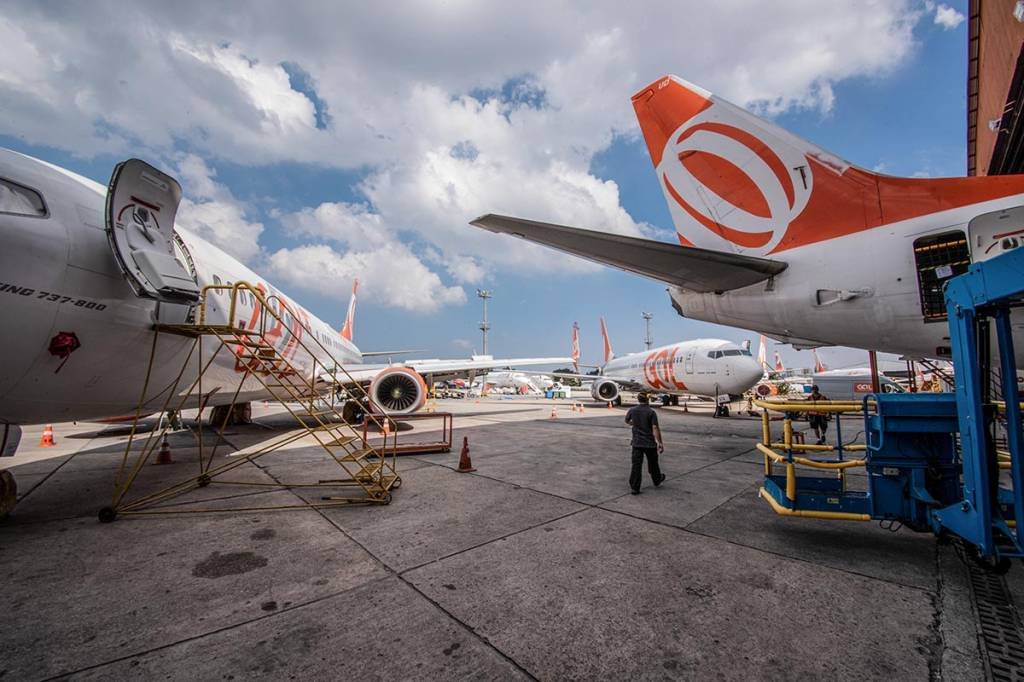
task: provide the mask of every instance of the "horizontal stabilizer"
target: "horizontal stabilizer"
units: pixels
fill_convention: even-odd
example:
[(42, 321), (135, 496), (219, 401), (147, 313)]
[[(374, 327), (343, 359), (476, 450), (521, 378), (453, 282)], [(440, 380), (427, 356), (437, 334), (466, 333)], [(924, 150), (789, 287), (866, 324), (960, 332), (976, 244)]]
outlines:
[(696, 292), (725, 291), (745, 287), (767, 279), (782, 272), (788, 265), (784, 262), (668, 243), (487, 213), (469, 223), (491, 232), (507, 234), (538, 243), (593, 261), (618, 268)]

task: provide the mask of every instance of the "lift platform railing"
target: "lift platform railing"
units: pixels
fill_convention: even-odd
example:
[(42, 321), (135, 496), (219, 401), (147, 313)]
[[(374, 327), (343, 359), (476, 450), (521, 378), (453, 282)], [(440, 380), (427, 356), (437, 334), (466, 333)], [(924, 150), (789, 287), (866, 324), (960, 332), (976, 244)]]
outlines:
[[(869, 501), (863, 492), (847, 491), (846, 471), (850, 469), (864, 469), (864, 459), (847, 459), (846, 453), (863, 452), (866, 446), (860, 443), (844, 443), (842, 433), (842, 415), (855, 415), (860, 420), (866, 407), (865, 403), (849, 401), (766, 400), (755, 400), (755, 404), (762, 409), (762, 441), (755, 446), (764, 458), (765, 479), (759, 493), (779, 515), (863, 521), (871, 518), (866, 509)], [(802, 432), (795, 431), (793, 423), (799, 414), (825, 414), (835, 417), (835, 445), (805, 443)], [(770, 412), (783, 412), (782, 440), (776, 440), (772, 437)], [(832, 475), (798, 476), (798, 467), (819, 472), (828, 472)], [(835, 453), (835, 459), (819, 459), (802, 456), (812, 454)], [(774, 466), (783, 466), (785, 473), (782, 477), (775, 474)]]
[[(202, 413), (212, 394), (203, 391), (203, 377), (225, 348), (235, 360), (239, 379), (217, 434), (222, 435), (244, 384), (251, 378), (286, 409), (302, 429), (275, 439), (252, 452), (236, 453), (236, 457), (214, 467), (213, 462), (219, 442), (213, 446), (208, 457), (204, 456), (202, 419), (198, 419), (199, 474), (150, 495), (129, 501), (125, 497), (142, 468), (171, 425), (151, 431), (134, 466), (128, 469), (127, 464), (147, 395), (149, 371), (117, 478), (112, 506), (100, 512), (102, 520), (111, 520), (119, 513), (172, 513), (169, 509), (143, 510), (209, 484), (216, 478), (219, 483), (232, 483), (219, 477), (243, 464), (309, 436), (336, 462), (346, 477), (309, 483), (267, 483), (268, 489), (350, 486), (362, 488), (365, 498), (323, 497), (324, 504), (248, 508), (253, 510), (318, 506), (323, 507), (362, 502), (387, 503), (391, 498), (390, 490), (400, 486), (401, 478), (397, 475), (394, 436), (387, 452), (389, 432), (397, 434), (388, 416), (370, 413), (365, 416), (385, 434), (380, 447), (371, 447), (335, 405), (335, 382), (342, 376), (349, 395), (362, 396), (364, 403), (369, 403), (369, 396), (301, 319), (305, 315), (277, 296), (267, 296), (262, 288), (238, 281), (230, 285), (210, 285), (203, 288), (200, 299), (198, 320), (194, 323), (156, 325), (149, 369), (155, 361), (158, 334), (165, 332), (191, 337), (195, 340), (160, 412), (176, 412), (195, 402)], [(228, 316), (224, 323), (211, 323), (207, 316), (210, 292), (229, 290)], [(253, 296), (253, 315), (249, 323), (235, 323), (239, 294)], [(193, 357), (197, 359), (195, 378), (187, 390), (177, 391)], [(210, 335), (218, 342), (209, 358), (204, 358), (202, 339)], [(306, 368), (292, 364), (301, 351)], [(324, 371), (329, 365), (331, 381), (324, 380)], [(224, 511), (220, 509), (189, 509), (180, 511)]]

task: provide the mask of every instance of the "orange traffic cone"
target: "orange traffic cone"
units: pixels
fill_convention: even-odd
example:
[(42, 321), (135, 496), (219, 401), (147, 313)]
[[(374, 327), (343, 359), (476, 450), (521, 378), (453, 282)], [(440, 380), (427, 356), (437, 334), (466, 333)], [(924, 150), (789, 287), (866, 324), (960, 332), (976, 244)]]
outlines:
[(51, 447), (56, 445), (51, 424), (47, 424), (44, 429), (39, 445), (41, 447)]
[(579, 403), (578, 404), (578, 412), (581, 414), (583, 414), (585, 410), (584, 411), (584, 406), (582, 402), (581, 402)]
[(472, 472), (477, 470), (472, 465), (469, 454), (468, 437), (464, 437), (463, 447), (460, 454), (460, 458), (457, 472), (464, 473)]
[(608, 409), (612, 409), (613, 406), (611, 401), (607, 401), (606, 405)]
[(558, 420), (557, 406), (553, 404), (549, 418), (549, 420)]
[(165, 435), (162, 442), (160, 450), (155, 461), (155, 464), (160, 465), (173, 463), (168, 441), (166, 435)]

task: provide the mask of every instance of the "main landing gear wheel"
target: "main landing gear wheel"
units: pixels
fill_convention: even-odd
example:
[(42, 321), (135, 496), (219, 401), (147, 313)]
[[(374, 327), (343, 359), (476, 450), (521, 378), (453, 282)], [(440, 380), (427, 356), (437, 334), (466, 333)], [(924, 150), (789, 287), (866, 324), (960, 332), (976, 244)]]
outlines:
[(12, 473), (7, 470), (0, 470), (0, 520), (4, 519), (15, 507), (17, 500), (17, 486), (16, 481)]

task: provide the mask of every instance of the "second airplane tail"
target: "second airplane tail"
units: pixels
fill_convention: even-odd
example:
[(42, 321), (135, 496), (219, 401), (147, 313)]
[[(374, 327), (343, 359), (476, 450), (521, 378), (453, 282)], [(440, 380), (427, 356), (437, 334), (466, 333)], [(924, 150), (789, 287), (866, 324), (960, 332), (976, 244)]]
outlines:
[(359, 279), (354, 279), (350, 300), (346, 317), (343, 327), (340, 331), (340, 335), (347, 340), (352, 341), (354, 332), (354, 321), (357, 297), (357, 293), (359, 285)]
[(600, 327), (603, 341), (604, 361), (605, 365), (615, 357), (608, 334), (605, 322), (602, 316), (600, 319)]

